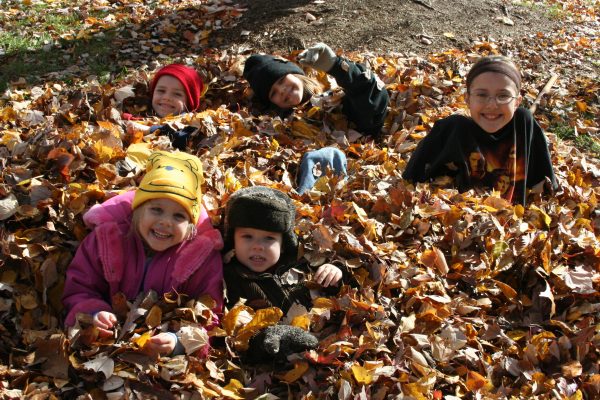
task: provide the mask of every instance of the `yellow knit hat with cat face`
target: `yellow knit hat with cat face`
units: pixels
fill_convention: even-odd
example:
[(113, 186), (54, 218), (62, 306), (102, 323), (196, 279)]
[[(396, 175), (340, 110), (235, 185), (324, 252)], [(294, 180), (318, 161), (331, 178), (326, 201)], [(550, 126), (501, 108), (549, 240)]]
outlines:
[(201, 209), (201, 185), (204, 181), (201, 161), (197, 157), (183, 152), (170, 153), (165, 151), (155, 151), (149, 157), (146, 167), (146, 172), (135, 194), (132, 207), (134, 209), (151, 199), (165, 198), (175, 201), (185, 209), (195, 225), (198, 221)]

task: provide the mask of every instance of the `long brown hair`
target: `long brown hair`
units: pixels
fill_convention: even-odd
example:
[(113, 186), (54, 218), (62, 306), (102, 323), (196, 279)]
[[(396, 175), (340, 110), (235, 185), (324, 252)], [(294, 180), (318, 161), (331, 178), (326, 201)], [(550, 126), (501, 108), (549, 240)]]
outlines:
[(292, 74), (296, 77), (303, 83), (303, 92), (302, 103), (308, 101), (312, 96), (317, 95), (322, 93), (324, 88), (316, 79), (308, 77), (304, 75), (298, 74)]

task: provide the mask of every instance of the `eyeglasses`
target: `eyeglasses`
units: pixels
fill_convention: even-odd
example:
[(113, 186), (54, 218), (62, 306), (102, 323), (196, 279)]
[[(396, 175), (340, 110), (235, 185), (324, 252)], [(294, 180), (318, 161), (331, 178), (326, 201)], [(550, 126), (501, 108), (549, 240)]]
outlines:
[(517, 98), (517, 96), (513, 96), (506, 94), (500, 94), (495, 96), (491, 96), (481, 93), (476, 93), (471, 95), (472, 99), (476, 102), (482, 104), (486, 104), (493, 100), (498, 104), (502, 105), (510, 103), (513, 100)]

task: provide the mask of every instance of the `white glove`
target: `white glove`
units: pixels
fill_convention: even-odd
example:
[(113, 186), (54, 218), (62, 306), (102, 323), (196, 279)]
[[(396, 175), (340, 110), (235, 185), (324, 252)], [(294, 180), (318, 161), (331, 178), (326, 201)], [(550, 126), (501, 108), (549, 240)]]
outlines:
[(311, 67), (320, 71), (327, 72), (334, 66), (337, 57), (333, 50), (330, 47), (323, 43), (319, 43), (300, 53), (297, 57), (298, 62)]

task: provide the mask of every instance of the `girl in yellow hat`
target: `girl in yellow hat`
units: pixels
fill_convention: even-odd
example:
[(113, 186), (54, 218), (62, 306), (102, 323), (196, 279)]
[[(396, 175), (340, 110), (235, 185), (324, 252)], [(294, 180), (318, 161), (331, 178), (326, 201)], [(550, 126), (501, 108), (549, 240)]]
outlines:
[[(93, 230), (81, 243), (67, 271), (63, 302), (67, 311), (65, 326), (75, 326), (78, 314), (83, 313), (93, 315), (93, 322), (101, 336), (111, 335), (118, 323), (111, 301), (115, 294), (122, 293), (132, 302), (140, 293), (152, 290), (160, 295), (173, 291), (196, 298), (202, 295), (210, 295), (215, 301), (214, 315), (221, 313), (223, 301), (222, 263), (219, 251), (223, 245), (222, 238), (218, 230), (214, 229), (206, 212), (201, 205), (201, 186), (203, 179), (201, 162), (197, 157), (184, 153), (171, 153), (159, 151), (152, 153), (148, 160), (146, 173), (137, 190), (116, 196), (100, 205), (93, 206), (84, 216), (84, 223)], [(147, 344), (149, 351), (162, 354), (171, 354), (178, 344), (177, 335), (169, 332), (161, 332), (151, 338)]]

